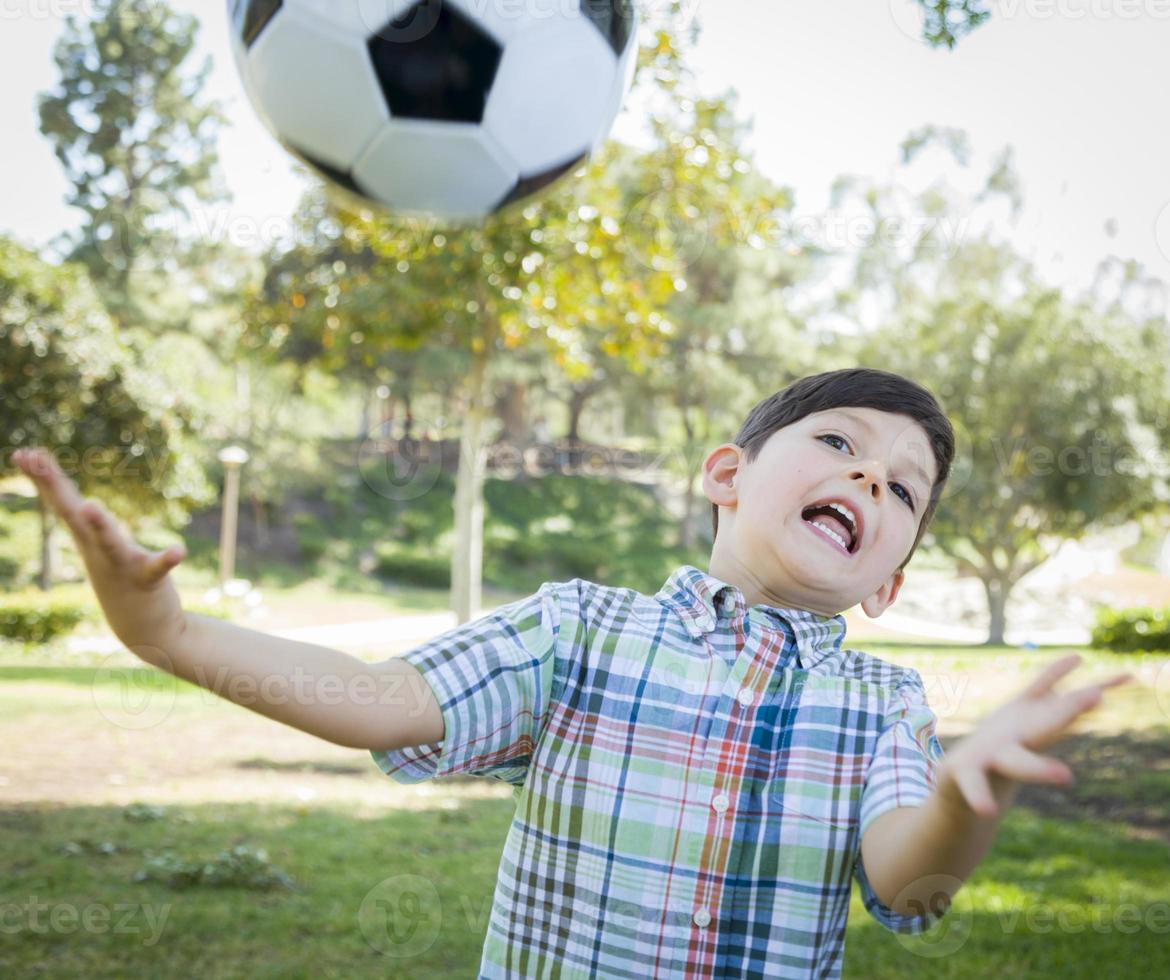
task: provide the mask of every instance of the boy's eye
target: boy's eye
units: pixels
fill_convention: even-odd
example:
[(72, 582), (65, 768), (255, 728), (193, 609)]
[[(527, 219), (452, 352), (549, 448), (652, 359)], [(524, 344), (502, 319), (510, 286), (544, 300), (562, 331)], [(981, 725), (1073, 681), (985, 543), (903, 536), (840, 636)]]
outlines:
[[(912, 512), (915, 510), (913, 497), (910, 491), (900, 483), (890, 483), (891, 489), (895, 490), (910, 508)], [(847, 440), (843, 437), (836, 434), (830, 433), (816, 437), (819, 439), (828, 443), (829, 440), (834, 440), (839, 443), (852, 454), (852, 450)]]

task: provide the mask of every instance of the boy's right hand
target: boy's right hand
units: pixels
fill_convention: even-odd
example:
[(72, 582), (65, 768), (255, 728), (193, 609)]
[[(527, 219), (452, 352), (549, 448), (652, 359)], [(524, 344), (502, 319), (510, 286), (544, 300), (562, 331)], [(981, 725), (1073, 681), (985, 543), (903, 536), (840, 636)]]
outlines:
[(187, 555), (181, 544), (153, 554), (136, 543), (99, 501), (84, 498), (72, 480), (61, 469), (52, 453), (42, 449), (16, 451), (12, 461), (33, 481), (44, 504), (69, 527), (107, 621), (120, 641), (145, 660), (156, 661), (159, 650), (168, 656), (186, 627), (185, 615), (169, 573)]

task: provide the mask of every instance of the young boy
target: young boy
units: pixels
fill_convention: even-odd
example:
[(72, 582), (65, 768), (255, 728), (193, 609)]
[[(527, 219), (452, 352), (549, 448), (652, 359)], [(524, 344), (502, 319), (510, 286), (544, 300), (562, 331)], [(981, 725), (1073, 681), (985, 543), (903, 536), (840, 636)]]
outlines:
[[(683, 565), (654, 596), (584, 581), (544, 584), (535, 594), (380, 664), (368, 665), (335, 650), (279, 639), (183, 611), (167, 573), (184, 557), (181, 547), (152, 555), (134, 544), (99, 503), (84, 500), (48, 454), (22, 451), (15, 460), (71, 528), (111, 628), (141, 659), (220, 693), (302, 675), (296, 699), (232, 698), (248, 708), (338, 744), (369, 749), (381, 770), (402, 783), (461, 773), (495, 777), (513, 785), (517, 808), (504, 846), (479, 974), (483, 977), (839, 977), (852, 878), (857, 878), (868, 912), (891, 931), (918, 932), (936, 922), (989, 845), (1021, 782), (1067, 784), (1073, 775), (1061, 761), (1039, 755), (1127, 674), (1063, 694), (1051, 688), (1080, 661), (1075, 655), (1053, 662), (943, 757), (920, 674), (844, 647), (844, 611), (856, 605), (875, 618), (894, 601), (945, 486), (954, 451), (953, 429), (930, 392), (886, 371), (851, 369), (803, 378), (757, 405), (734, 441), (712, 450), (702, 467), (716, 535), (708, 572)], [(313, 697), (304, 676), (342, 682), (347, 699)]]

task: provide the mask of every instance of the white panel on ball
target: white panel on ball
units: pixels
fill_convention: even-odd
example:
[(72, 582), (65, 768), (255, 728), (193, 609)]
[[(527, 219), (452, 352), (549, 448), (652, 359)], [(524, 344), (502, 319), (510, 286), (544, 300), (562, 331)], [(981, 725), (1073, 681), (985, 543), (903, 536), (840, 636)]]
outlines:
[(361, 186), (390, 205), (405, 210), (432, 211), (458, 218), (473, 217), (489, 212), (512, 189), (518, 178), (517, 166), (480, 126), (415, 120), (395, 120), (382, 130), (354, 169), (354, 176)]
[(612, 110), (610, 94), (618, 61), (597, 30), (582, 18), (566, 22), (554, 19), (546, 27), (524, 31), (508, 43), (485, 113), (484, 126), (517, 161), (524, 173), (538, 172), (562, 163), (588, 149), (599, 130), (608, 130), (607, 111)]
[(346, 170), (390, 116), (362, 40), (358, 36), (344, 37), (340, 32), (324, 31), (310, 17), (284, 9), (262, 33), (248, 56), (253, 85), (271, 123), (284, 140), (330, 164)]
[(349, 36), (364, 40), (383, 29), (416, 4), (419, 0), (284, 0), (284, 7), (291, 11), (297, 11), (316, 18), (322, 29), (340, 30)]

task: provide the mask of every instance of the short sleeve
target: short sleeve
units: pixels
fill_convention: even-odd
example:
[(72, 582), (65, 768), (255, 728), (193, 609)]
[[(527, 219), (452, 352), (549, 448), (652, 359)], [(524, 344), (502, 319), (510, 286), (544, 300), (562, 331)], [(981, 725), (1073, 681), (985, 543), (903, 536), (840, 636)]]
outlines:
[[(944, 751), (936, 733), (936, 715), (928, 704), (921, 676), (914, 669), (908, 671), (887, 703), (880, 733), (866, 775), (861, 797), (858, 842), (874, 819), (891, 809), (923, 805), (937, 784), (936, 766), (943, 760)], [(933, 914), (906, 916), (896, 913), (881, 903), (865, 875), (859, 844), (854, 874), (860, 886), (865, 907), (875, 920), (893, 932), (918, 933), (930, 928), (941, 917)]]
[(561, 584), (545, 582), (536, 594), (501, 607), (485, 616), (444, 633), (401, 656), (419, 670), (439, 702), (445, 728), (441, 743), (370, 752), (384, 774), (401, 783), (416, 783), (430, 778), (460, 774), (496, 777), (516, 787), (523, 785), (534, 748), (544, 723), (553, 692), (557, 646), (562, 615)]

